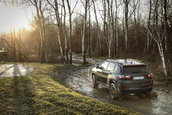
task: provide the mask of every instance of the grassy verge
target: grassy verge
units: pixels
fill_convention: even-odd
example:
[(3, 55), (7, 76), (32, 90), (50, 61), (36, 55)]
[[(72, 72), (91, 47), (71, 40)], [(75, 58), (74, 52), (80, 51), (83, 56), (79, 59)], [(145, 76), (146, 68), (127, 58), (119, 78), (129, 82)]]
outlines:
[(31, 75), (27, 76), (16, 77), (10, 78), (0, 78), (0, 114), (6, 114), (4, 115), (11, 114), (65, 114), (111, 114), (124, 115), (128, 115), (139, 114), (134, 112), (112, 105), (87, 97), (73, 91), (72, 90), (65, 87), (55, 80), (53, 76), (55, 74), (61, 75), (65, 77), (66, 72), (72, 71), (72, 67), (71, 65), (53, 64), (31, 64), (35, 69), (35, 70)]

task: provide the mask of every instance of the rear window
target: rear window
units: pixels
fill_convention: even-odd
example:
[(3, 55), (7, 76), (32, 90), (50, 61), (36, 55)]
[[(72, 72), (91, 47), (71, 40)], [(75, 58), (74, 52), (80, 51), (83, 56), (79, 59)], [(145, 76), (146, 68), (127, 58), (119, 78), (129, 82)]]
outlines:
[(123, 68), (123, 72), (126, 73), (143, 73), (147, 72), (147, 69), (145, 65), (141, 66), (124, 66)]

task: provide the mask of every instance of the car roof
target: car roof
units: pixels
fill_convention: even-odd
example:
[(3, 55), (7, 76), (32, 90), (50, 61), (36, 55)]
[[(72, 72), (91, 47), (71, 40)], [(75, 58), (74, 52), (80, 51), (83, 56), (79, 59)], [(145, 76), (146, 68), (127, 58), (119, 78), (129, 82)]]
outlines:
[(135, 65), (146, 65), (140, 61), (141, 60), (131, 59), (114, 59), (116, 60), (111, 59), (107, 59), (106, 61), (118, 63), (118, 64), (126, 66)]

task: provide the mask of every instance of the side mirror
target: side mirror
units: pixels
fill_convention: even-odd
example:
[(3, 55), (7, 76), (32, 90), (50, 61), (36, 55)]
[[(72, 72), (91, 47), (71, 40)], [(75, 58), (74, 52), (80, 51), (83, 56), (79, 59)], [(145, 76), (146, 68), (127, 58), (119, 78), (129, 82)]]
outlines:
[(96, 68), (99, 69), (104, 70), (104, 68), (99, 65), (97, 65)]
[(99, 64), (95, 67), (99, 69), (101, 68)]

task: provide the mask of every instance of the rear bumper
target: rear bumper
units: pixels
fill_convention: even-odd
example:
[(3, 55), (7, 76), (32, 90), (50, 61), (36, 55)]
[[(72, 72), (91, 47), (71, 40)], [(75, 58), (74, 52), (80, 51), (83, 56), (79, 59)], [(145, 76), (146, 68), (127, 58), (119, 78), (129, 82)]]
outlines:
[(152, 88), (136, 88), (134, 89), (126, 89), (128, 90), (124, 89), (119, 89), (120, 93), (124, 93), (128, 94), (133, 93), (141, 93), (148, 92), (152, 91)]
[(117, 87), (119, 92), (122, 93), (129, 93), (127, 94), (132, 93), (139, 93), (148, 92), (152, 91), (153, 87), (153, 80), (148, 80), (150, 81), (139, 82), (138, 80), (138, 83), (132, 83), (118, 82)]

